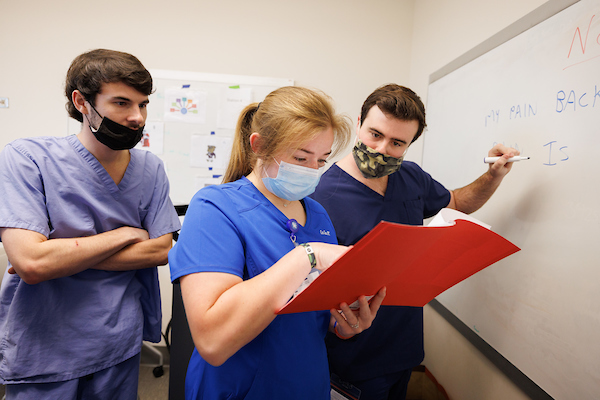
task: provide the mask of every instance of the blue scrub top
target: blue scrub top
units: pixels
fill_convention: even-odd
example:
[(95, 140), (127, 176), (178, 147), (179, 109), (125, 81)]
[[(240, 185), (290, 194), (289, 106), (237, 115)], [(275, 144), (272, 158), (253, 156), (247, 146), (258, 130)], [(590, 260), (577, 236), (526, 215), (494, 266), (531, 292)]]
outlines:
[[(324, 311), (292, 314), (278, 316), (266, 329), (219, 367), (214, 367), (205, 362), (195, 349), (189, 364), (186, 382), (186, 399), (329, 399), (329, 376), (324, 339), (329, 326), (330, 312)], [(235, 182), (204, 188), (195, 195), (189, 206), (179, 238), (169, 255), (172, 280), (196, 272), (220, 272), (233, 274), (245, 280), (257, 276), (294, 248), (289, 231), (286, 227), (287, 217), (262, 195), (250, 181), (244, 177)], [(297, 242), (324, 242), (336, 244), (335, 231), (324, 209), (308, 197), (304, 201), (307, 217), (306, 225), (297, 232)]]
[[(449, 204), (450, 192), (413, 162), (404, 161), (399, 171), (389, 175), (388, 186), (384, 197), (382, 196), (348, 174), (335, 164), (323, 175), (315, 192), (311, 197), (319, 202), (327, 210), (335, 227), (339, 243), (343, 245), (353, 245), (381, 221), (386, 221), (412, 225), (422, 225), (424, 219), (432, 216)], [(423, 319), (422, 308), (406, 307), (382, 306), (370, 328), (348, 340), (341, 340), (332, 334), (328, 334), (326, 341), (331, 371), (346, 381), (359, 381), (412, 368), (420, 363), (424, 357), (423, 342)], [(403, 252), (402, 243), (398, 243), (398, 251)]]
[[(135, 271), (114, 272), (89, 269), (68, 277), (54, 279), (34, 285), (25, 284), (18, 275), (5, 273), (0, 291), (0, 379), (3, 383), (52, 382), (74, 379), (116, 365), (140, 352), (142, 339), (159, 341), (161, 325), (160, 295), (156, 267)], [(0, 156), (0, 226), (35, 231), (50, 239), (91, 236), (125, 226), (148, 230), (151, 239), (179, 230), (180, 224), (176, 212), (169, 198), (169, 186), (162, 162), (153, 154), (136, 149), (130, 150), (130, 161), (122, 181), (117, 185), (98, 161), (75, 136), (20, 139), (7, 145)]]

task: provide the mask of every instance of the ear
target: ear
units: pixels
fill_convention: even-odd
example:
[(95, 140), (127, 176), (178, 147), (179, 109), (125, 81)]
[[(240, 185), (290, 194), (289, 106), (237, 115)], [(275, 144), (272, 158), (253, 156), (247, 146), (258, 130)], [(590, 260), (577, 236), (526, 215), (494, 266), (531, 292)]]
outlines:
[(78, 111), (83, 114), (89, 114), (89, 110), (87, 105), (86, 104), (87, 101), (83, 95), (79, 90), (74, 90), (72, 93), (72, 97), (71, 99), (73, 104)]
[(356, 134), (356, 136), (355, 141), (359, 140), (359, 134), (361, 126), (361, 116), (359, 115), (357, 119), (357, 123), (355, 132)]
[(250, 145), (254, 153), (258, 153), (261, 147), (261, 139), (262, 139), (259, 133), (255, 132), (250, 135), (249, 141), (250, 139)]

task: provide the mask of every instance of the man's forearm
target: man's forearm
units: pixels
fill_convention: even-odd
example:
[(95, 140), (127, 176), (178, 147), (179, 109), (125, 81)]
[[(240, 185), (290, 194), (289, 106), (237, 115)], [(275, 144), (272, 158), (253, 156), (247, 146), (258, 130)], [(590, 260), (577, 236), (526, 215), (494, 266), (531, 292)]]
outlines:
[(166, 264), (168, 260), (168, 253), (172, 246), (172, 234), (167, 234), (157, 238), (129, 245), (91, 268), (110, 271), (120, 271), (142, 269)]
[(451, 199), (448, 207), (452, 208), (467, 214), (474, 212), (483, 206), (490, 198), (499, 186), (503, 179), (512, 168), (512, 162), (507, 162), (510, 157), (521, 154), (520, 152), (512, 148), (497, 143), (488, 153), (488, 157), (498, 157), (498, 160), (489, 166), (488, 171), (482, 175), (472, 183), (464, 187), (451, 192)]
[(486, 172), (473, 182), (465, 187), (454, 190), (452, 196), (454, 201), (448, 206), (450, 207), (467, 214), (474, 212), (483, 206), (490, 198), (499, 186), (502, 180), (502, 177), (494, 177), (488, 172)]
[(27, 284), (34, 284), (48, 280), (72, 275), (94, 266), (128, 246), (148, 239), (147, 232), (141, 229), (126, 227), (117, 229), (88, 237), (49, 239), (40, 233), (23, 229), (9, 228), (0, 229), (0, 233), (4, 247), (11, 265), (9, 272), (17, 273)]

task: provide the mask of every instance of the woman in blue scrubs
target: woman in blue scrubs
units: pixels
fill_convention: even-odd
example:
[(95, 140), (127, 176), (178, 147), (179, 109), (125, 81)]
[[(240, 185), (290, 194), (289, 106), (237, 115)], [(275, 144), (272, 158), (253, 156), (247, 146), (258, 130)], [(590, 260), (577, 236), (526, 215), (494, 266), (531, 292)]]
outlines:
[(186, 399), (330, 399), (329, 373), (324, 338), (329, 330), (347, 339), (369, 327), (385, 295), (384, 288), (368, 303), (364, 296), (359, 299), (360, 309), (354, 312), (343, 302), (337, 310), (276, 315), (308, 276), (326, 269), (348, 249), (337, 244), (334, 228), (326, 212), (317, 202), (307, 197), (318, 183), (327, 159), (346, 145), (350, 135), (349, 123), (335, 112), (329, 98), (320, 93), (300, 87), (283, 87), (269, 94), (263, 102), (246, 107), (239, 118), (231, 159), (222, 185), (210, 186), (199, 191), (191, 201), (178, 241), (169, 255), (172, 280), (180, 279), (186, 313), (196, 348), (190, 361), (186, 382)]

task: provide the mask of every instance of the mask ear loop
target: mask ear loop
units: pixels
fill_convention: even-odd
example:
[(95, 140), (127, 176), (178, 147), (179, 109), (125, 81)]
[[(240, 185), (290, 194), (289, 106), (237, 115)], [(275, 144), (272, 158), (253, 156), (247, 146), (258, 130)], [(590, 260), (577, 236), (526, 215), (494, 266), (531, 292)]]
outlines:
[(408, 145), (406, 149), (402, 155), (401, 157), (403, 160), (405, 156), (408, 151), (408, 149), (411, 147), (409, 146), (413, 143), (408, 144)]
[[(97, 129), (93, 128), (93, 127), (89, 118), (86, 115), (86, 119), (88, 122), (88, 126), (89, 126), (91, 131), (93, 132), (97, 132), (99, 128)], [(103, 118), (95, 108), (91, 101), (87, 99), (85, 99), (90, 105), (100, 118), (103, 119)]]
[[(262, 166), (263, 170), (263, 171), (267, 178), (273, 179), (275, 178), (271, 178), (268, 173), (265, 167), (264, 162)], [(272, 157), (275, 162), (278, 166), (279, 167), (280, 167), (280, 163), (278, 163), (276, 159), (273, 157)], [(277, 177), (276, 175), (275, 179)]]

